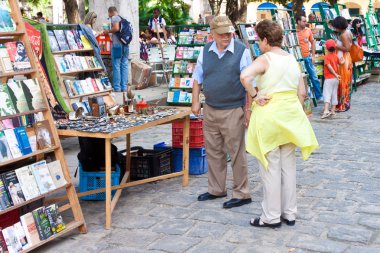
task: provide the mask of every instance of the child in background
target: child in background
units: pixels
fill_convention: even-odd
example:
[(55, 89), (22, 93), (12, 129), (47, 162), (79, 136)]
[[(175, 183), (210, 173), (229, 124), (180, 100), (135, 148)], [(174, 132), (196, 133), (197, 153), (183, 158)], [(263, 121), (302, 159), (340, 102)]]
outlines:
[[(323, 90), (323, 96), (325, 105), (324, 106), (324, 111), (321, 117), (323, 119), (330, 117), (335, 115), (336, 107), (338, 103), (337, 93), (340, 77), (337, 73), (339, 64), (344, 64), (344, 58), (339, 59), (335, 51), (336, 45), (334, 40), (330, 39), (326, 41), (326, 47), (329, 52), (324, 58), (324, 74), (325, 80)], [(331, 112), (328, 110), (331, 103)]]

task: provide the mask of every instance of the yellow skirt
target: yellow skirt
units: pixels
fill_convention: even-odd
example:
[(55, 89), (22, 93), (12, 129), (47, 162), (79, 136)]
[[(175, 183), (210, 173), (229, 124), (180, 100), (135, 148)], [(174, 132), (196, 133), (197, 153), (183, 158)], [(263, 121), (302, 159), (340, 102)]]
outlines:
[(254, 103), (252, 105), (252, 112), (247, 134), (246, 148), (248, 152), (255, 156), (266, 169), (268, 169), (268, 162), (266, 158), (266, 154), (281, 145), (292, 143), (301, 148), (303, 160), (306, 160), (310, 155), (319, 145), (311, 125), (303, 110), (302, 106), (298, 99), (296, 91), (288, 91), (271, 94), (272, 98), (265, 106), (261, 106)]

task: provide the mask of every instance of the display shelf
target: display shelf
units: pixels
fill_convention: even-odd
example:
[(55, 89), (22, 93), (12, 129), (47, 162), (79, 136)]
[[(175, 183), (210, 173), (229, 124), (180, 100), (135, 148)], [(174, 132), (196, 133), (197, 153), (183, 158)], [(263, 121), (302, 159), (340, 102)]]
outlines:
[(51, 53), (54, 55), (64, 54), (71, 53), (78, 53), (87, 52), (91, 52), (94, 50), (92, 49), (79, 49), (75, 50), (71, 50), (57, 51)]
[(175, 61), (182, 61), (180, 60), (189, 61), (195, 61), (198, 59), (196, 58), (175, 58)]
[(24, 31), (8, 31), (6, 32), (0, 32), (0, 40), (1, 38), (1, 37), (16, 36), (17, 36), (17, 37), (22, 35), (26, 32)]
[(0, 119), (1, 120), (9, 119), (12, 118), (26, 115), (31, 114), (47, 111), (49, 109), (45, 108), (41, 108), (41, 109), (34, 110), (21, 113), (9, 115), (7, 116), (1, 116)]
[(19, 208), (25, 205), (32, 203), (37, 200), (42, 199), (52, 194), (60, 191), (70, 186), (71, 184), (71, 182), (60, 187), (46, 193), (42, 194), (41, 194), (38, 196), (29, 200), (23, 202), (23, 203), (16, 205), (10, 207), (4, 210), (0, 211), (0, 215), (6, 214), (7, 213), (11, 211)]
[(84, 221), (73, 221), (67, 224), (66, 225), (65, 229), (60, 232), (57, 234), (53, 235), (47, 239), (40, 242), (35, 245), (20, 252), (21, 253), (26, 253), (31, 251), (41, 246), (46, 243), (51, 241), (68, 233), (75, 229), (76, 229), (84, 225), (85, 224)]
[(89, 72), (103, 71), (105, 69), (101, 68), (93, 68), (91, 69), (87, 69), (74, 71), (64, 72), (59, 72), (60, 75), (70, 75)]
[(259, 49), (257, 41), (258, 41), (257, 37), (258, 37), (254, 29), (254, 28), (256, 24), (254, 23), (241, 23), (237, 25), (241, 38), (242, 42), (248, 47), (251, 55), (251, 58), (254, 59), (260, 55), (261, 53)]
[(52, 152), (57, 149), (58, 149), (58, 146), (53, 146), (53, 147), (45, 149), (39, 150), (36, 151), (26, 155), (24, 155), (20, 157), (5, 161), (5, 162), (0, 163), (0, 167), (14, 163), (20, 161), (24, 160), (28, 158), (36, 156), (47, 153)]
[(191, 47), (199, 46), (203, 46), (207, 45), (203, 43), (201, 44), (177, 44), (177, 47)]
[(34, 73), (37, 71), (34, 69), (29, 69), (31, 70), (18, 71), (14, 71), (5, 73), (1, 73), (0, 76), (0, 78), (7, 77), (12, 77), (18, 75), (29, 75)]
[(69, 96), (70, 99), (73, 99), (83, 97), (97, 95), (106, 94), (111, 92), (113, 90), (111, 89), (106, 89), (108, 90), (98, 91), (100, 92), (89, 93), (73, 96)]

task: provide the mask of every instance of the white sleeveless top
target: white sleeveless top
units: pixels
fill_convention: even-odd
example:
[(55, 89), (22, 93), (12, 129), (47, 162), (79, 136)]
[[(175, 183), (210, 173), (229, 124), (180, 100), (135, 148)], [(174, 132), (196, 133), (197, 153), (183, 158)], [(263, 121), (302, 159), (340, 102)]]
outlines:
[(297, 90), (301, 73), (299, 64), (293, 55), (281, 55), (270, 52), (264, 54), (268, 62), (269, 66), (267, 70), (263, 75), (257, 76), (257, 86), (259, 90), (259, 95), (265, 95), (278, 92)]

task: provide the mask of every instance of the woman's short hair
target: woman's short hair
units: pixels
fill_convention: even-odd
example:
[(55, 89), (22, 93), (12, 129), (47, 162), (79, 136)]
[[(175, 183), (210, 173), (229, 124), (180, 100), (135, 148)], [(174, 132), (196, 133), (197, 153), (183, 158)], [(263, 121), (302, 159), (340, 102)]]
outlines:
[(337, 17), (331, 21), (331, 25), (335, 28), (337, 29), (344, 30), (348, 27), (348, 23), (346, 19), (344, 17), (340, 16)]
[(269, 20), (262, 20), (256, 25), (255, 29), (260, 39), (262, 40), (266, 38), (269, 45), (272, 46), (282, 47), (283, 35), (283, 31), (279, 24), (276, 22)]

